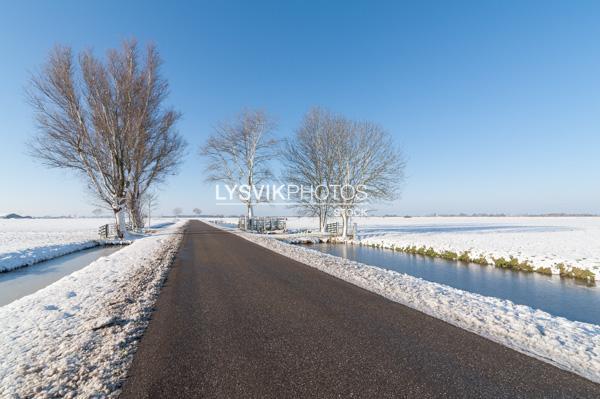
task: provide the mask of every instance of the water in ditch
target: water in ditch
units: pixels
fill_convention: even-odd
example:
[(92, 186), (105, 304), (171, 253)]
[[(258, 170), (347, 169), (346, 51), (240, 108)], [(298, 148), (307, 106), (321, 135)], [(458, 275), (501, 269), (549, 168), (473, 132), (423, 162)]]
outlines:
[(0, 306), (3, 306), (15, 300), (35, 292), (76, 271), (88, 265), (100, 257), (107, 256), (115, 252), (121, 248), (120, 246), (102, 246), (80, 251), (36, 264), (0, 274)]
[(316, 244), (309, 247), (313, 249), (336, 256), (422, 278), (426, 280), (447, 285), (459, 289), (484, 295), (505, 299), (545, 311), (556, 316), (561, 316), (571, 320), (587, 322), (600, 325), (600, 287), (587, 285), (584, 283), (569, 279), (562, 279), (557, 276), (547, 276), (534, 273), (521, 273), (489, 266), (456, 262), (416, 255), (411, 255), (384, 249), (361, 246), (338, 244)]

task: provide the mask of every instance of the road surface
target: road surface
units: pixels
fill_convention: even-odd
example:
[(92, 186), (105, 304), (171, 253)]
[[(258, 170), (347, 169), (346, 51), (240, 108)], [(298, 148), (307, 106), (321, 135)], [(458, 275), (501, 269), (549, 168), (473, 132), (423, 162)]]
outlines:
[(489, 398), (544, 397), (600, 397), (600, 385), (564, 371), (330, 276), (324, 273), (275, 253), (232, 234), (193, 220), (188, 224), (182, 246), (158, 299), (156, 309), (138, 349), (121, 397), (128, 398), (348, 397), (485, 397)]

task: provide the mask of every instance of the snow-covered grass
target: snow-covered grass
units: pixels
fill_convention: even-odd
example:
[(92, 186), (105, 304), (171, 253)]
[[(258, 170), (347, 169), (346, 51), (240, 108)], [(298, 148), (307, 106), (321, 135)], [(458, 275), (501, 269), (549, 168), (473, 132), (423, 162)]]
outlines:
[(25, 266), (98, 245), (98, 227), (103, 224), (110, 223), (110, 219), (85, 219), (0, 219), (0, 272), (6, 271)]
[[(470, 259), (489, 264), (526, 270), (530, 268), (546, 274), (561, 274), (584, 278), (593, 274), (600, 278), (600, 218), (594, 217), (416, 217), (412, 218), (392, 217), (365, 217), (352, 220), (358, 225), (358, 237), (353, 243), (389, 248), (397, 250), (432, 249), (431, 253), (461, 256), (466, 253)], [(314, 229), (319, 225), (315, 218), (288, 218), (288, 228), (293, 230)]]
[(154, 235), (142, 238), (108, 257), (101, 258), (84, 268), (31, 295), (22, 298), (0, 308), (0, 398), (101, 397), (116, 397), (132, 358), (136, 345), (148, 322), (148, 318), (164, 277), (181, 240), (183, 221), (158, 231)]
[[(0, 219), (0, 272), (9, 271), (21, 267), (26, 266), (99, 245), (98, 229), (101, 225), (115, 223), (113, 218), (61, 218), (59, 219)], [(174, 219), (159, 219), (153, 220), (153, 224), (163, 224)]]
[(399, 303), (409, 306), (425, 313), (509, 347), (600, 383), (600, 326), (567, 320), (526, 306), (514, 304), (510, 301), (467, 292), (399, 273), (318, 252), (305, 247), (285, 243), (268, 236), (238, 232), (242, 237), (272, 250)]

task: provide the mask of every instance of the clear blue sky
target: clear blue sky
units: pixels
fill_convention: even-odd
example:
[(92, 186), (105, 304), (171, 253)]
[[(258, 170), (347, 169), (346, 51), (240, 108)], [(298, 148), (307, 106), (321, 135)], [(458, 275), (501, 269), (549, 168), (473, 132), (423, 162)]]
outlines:
[(160, 196), (161, 214), (181, 205), (187, 213), (197, 206), (208, 212), (229, 212), (233, 209), (216, 209), (213, 188), (203, 183), (202, 166), (196, 152), (216, 121), (232, 116), (243, 107), (263, 107), (278, 118), (280, 136), (291, 134), (305, 112), (311, 105), (320, 105), (353, 118), (375, 120), (387, 128), (403, 147), (409, 165), (402, 200), (378, 209), (404, 214), (471, 212), (600, 212), (600, 2), (555, 1), (393, 2), (319, 2), (297, 1), (250, 2), (214, 1), (206, 2), (98, 1), (4, 1), (0, 13), (0, 213), (12, 211), (28, 214), (88, 214), (93, 209), (80, 181), (69, 172), (47, 170), (26, 155), (26, 140), (35, 133), (31, 111), (23, 96), (29, 74), (43, 63), (50, 49), (57, 43), (71, 45), (76, 50), (92, 47), (99, 55), (129, 37), (156, 42), (165, 61), (164, 72), (172, 87), (169, 103), (185, 114), (179, 129), (191, 145), (180, 174), (166, 184)]

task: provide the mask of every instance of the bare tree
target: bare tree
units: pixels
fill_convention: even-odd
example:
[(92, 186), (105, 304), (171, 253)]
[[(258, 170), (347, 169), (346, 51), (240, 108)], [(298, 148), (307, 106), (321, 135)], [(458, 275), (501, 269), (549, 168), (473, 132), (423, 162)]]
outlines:
[(78, 64), (74, 62), (71, 48), (57, 46), (51, 54), (44, 69), (32, 78), (29, 98), (34, 110), (40, 133), (32, 144), (32, 154), (48, 166), (73, 170), (83, 176), (88, 186), (100, 201), (111, 207), (115, 215), (118, 237), (127, 236), (125, 225), (125, 213), (130, 192), (139, 198), (151, 183), (160, 181), (167, 174), (173, 171), (173, 165), (163, 166), (164, 157), (157, 161), (156, 153), (176, 153), (179, 146), (159, 148), (169, 137), (173, 138), (173, 125), (179, 115), (171, 111), (163, 111), (160, 104), (167, 92), (166, 83), (157, 77), (158, 57), (154, 48), (150, 45), (145, 66), (140, 68), (135, 42), (125, 42), (122, 49), (109, 51), (105, 62), (100, 61), (90, 51), (80, 54)]
[(354, 122), (343, 119), (337, 121), (336, 133), (339, 137), (336, 141), (336, 188), (338, 188), (336, 195), (336, 205), (342, 218), (343, 237), (347, 238), (349, 219), (353, 211), (358, 205), (377, 201), (387, 201), (395, 199), (399, 196), (401, 186), (404, 176), (405, 163), (399, 148), (395, 145), (391, 136), (379, 125), (371, 122)]
[(179, 217), (183, 212), (182, 208), (181, 207), (177, 207), (173, 209), (173, 214), (177, 217)]
[(146, 216), (148, 220), (148, 227), (151, 227), (151, 217), (152, 211), (156, 210), (158, 206), (158, 194), (153, 191), (146, 191), (143, 196), (141, 202), (142, 206), (145, 210)]
[(117, 223), (117, 231), (120, 238), (126, 234), (124, 219), (126, 188), (125, 168), (127, 155), (124, 129), (125, 112), (119, 113), (115, 95), (116, 77), (113, 69), (107, 68), (89, 53), (81, 54), (80, 61), (82, 78), (76, 77), (76, 69), (70, 48), (57, 47), (50, 55), (46, 68), (37, 76), (32, 78), (32, 89), (30, 99), (35, 111), (40, 134), (33, 143), (33, 154), (49, 166), (76, 170), (84, 176), (89, 186), (101, 200), (113, 209)]
[[(214, 133), (200, 149), (200, 155), (209, 159), (206, 167), (207, 181), (222, 182), (230, 186), (230, 190), (235, 190), (241, 202), (246, 206), (248, 218), (253, 216), (253, 205), (264, 200), (253, 193), (253, 188), (273, 177), (269, 162), (276, 154), (277, 141), (272, 136), (272, 132), (275, 126), (269, 117), (261, 110), (249, 110), (241, 113), (234, 121), (221, 123), (214, 129)], [(242, 187), (249, 190), (242, 193)]]
[(202, 212), (202, 210), (198, 208), (194, 208), (193, 211), (193, 212), (196, 216), (200, 216)]
[(97, 208), (92, 211), (92, 214), (93, 212), (94, 216), (99, 217), (102, 213), (103, 212), (102, 209), (98, 208)]
[(318, 217), (320, 231), (325, 232), (327, 220), (331, 213), (333, 196), (329, 194), (330, 188), (335, 182), (335, 176), (337, 156), (336, 148), (339, 137), (336, 133), (336, 117), (329, 112), (319, 108), (312, 108), (305, 116), (299, 128), (292, 139), (287, 141), (283, 153), (283, 158), (285, 162), (284, 179), (288, 184), (296, 186), (294, 190), (288, 190), (293, 196), (295, 206), (304, 214)]
[[(155, 47), (148, 46), (144, 67), (134, 72), (136, 93), (135, 99), (138, 111), (136, 121), (138, 125), (135, 134), (130, 137), (128, 170), (129, 182), (127, 196), (127, 203), (131, 221), (134, 228), (143, 228), (143, 220), (141, 216), (142, 200), (147, 190), (156, 185), (163, 182), (166, 177), (175, 173), (182, 160), (186, 146), (185, 142), (175, 129), (175, 124), (180, 118), (180, 113), (162, 106), (168, 94), (168, 83), (160, 74), (161, 59)], [(135, 53), (135, 44), (131, 49)]]

